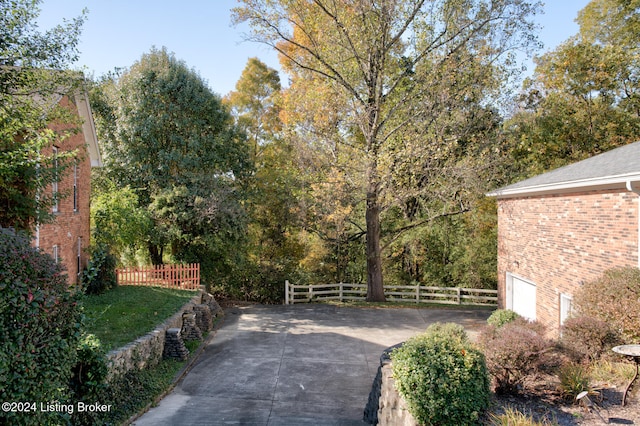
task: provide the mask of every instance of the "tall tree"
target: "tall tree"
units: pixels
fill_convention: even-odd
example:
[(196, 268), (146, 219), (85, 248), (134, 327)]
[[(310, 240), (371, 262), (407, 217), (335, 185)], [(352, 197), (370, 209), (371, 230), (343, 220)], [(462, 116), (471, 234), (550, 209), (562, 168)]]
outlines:
[[(385, 209), (395, 206), (400, 209), (422, 192), (424, 198), (438, 180), (434, 171), (439, 155), (444, 157), (448, 149), (458, 142), (461, 128), (451, 129), (457, 114), (467, 114), (466, 106), (488, 101), (479, 88), (496, 89), (499, 73), (514, 65), (508, 53), (512, 49), (529, 46), (533, 40), (531, 33), (533, 26), (528, 20), (540, 5), (520, 0), (438, 0), (434, 1), (416, 0), (328, 0), (292, 1), (242, 0), (243, 6), (234, 10), (236, 22), (249, 21), (253, 28), (253, 40), (266, 43), (277, 50), (297, 79), (313, 85), (316, 93), (325, 92), (321, 102), (334, 103), (347, 108), (323, 118), (328, 126), (334, 128), (332, 135), (337, 143), (358, 154), (350, 157), (359, 170), (365, 205), (368, 301), (384, 301), (381, 254), (382, 214)], [(458, 191), (448, 190), (444, 215), (461, 211), (457, 198)], [(412, 191), (400, 192), (398, 184), (411, 184)], [(468, 177), (459, 167), (459, 184)]]
[(248, 180), (248, 197), (245, 205), (249, 218), (247, 249), (248, 262), (244, 267), (246, 273), (242, 287), (245, 297), (263, 301), (281, 301), (282, 285), (285, 279), (293, 279), (304, 251), (299, 239), (300, 223), (298, 204), (299, 178), (291, 145), (283, 135), (283, 127), (280, 115), (282, 110), (280, 77), (277, 71), (267, 66), (257, 58), (250, 58), (235, 87), (224, 99), (225, 105), (229, 106), (238, 126), (246, 133), (253, 166), (253, 174)]
[(527, 175), (538, 173), (603, 152), (618, 146), (637, 140), (640, 130), (640, 46), (637, 41), (640, 36), (640, 3), (636, 1), (612, 0), (592, 0), (579, 14), (577, 20), (581, 31), (554, 50), (536, 59), (537, 66), (533, 77), (525, 87), (526, 92), (522, 100), (522, 108), (510, 122), (508, 129), (512, 132), (515, 146), (514, 153)]
[[(35, 225), (52, 219), (50, 207), (57, 201), (45, 194), (44, 189), (60, 176), (73, 154), (67, 154), (56, 159), (45, 153), (52, 144), (76, 130), (79, 124), (70, 112), (58, 105), (60, 95), (72, 93), (82, 81), (78, 73), (65, 70), (77, 59), (77, 44), (84, 16), (65, 22), (44, 33), (38, 31), (36, 21), (39, 15), (38, 0), (0, 0), (0, 226), (31, 230)], [(54, 121), (61, 130), (55, 132), (48, 126)]]
[[(154, 224), (146, 237), (151, 259), (154, 264), (162, 263), (164, 249), (168, 247), (176, 259), (187, 261), (201, 261), (203, 269), (209, 264), (212, 269), (206, 273), (210, 279), (215, 271), (233, 262), (227, 260), (233, 253), (232, 246), (243, 233), (244, 213), (242, 206), (242, 182), (249, 169), (247, 150), (242, 134), (238, 132), (229, 113), (218, 96), (212, 93), (200, 76), (164, 49), (152, 49), (128, 70), (103, 82), (97, 90), (102, 92), (102, 102), (97, 102), (98, 130), (102, 139), (106, 166), (112, 179), (121, 189), (129, 185), (136, 193), (140, 206), (148, 209)], [(101, 100), (98, 92), (94, 97)]]

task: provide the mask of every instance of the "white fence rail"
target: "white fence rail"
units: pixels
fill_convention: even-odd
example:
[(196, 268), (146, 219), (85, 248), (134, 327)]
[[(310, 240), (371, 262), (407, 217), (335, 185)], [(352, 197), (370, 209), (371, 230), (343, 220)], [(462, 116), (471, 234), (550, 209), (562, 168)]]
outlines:
[[(421, 303), (489, 306), (497, 306), (497, 290), (450, 287), (436, 287), (416, 285), (412, 286), (384, 286), (386, 301), (397, 301)], [(316, 300), (359, 301), (366, 299), (367, 284), (350, 284), (346, 283), (311, 285), (295, 285), (286, 280), (285, 285), (285, 304), (306, 303)]]

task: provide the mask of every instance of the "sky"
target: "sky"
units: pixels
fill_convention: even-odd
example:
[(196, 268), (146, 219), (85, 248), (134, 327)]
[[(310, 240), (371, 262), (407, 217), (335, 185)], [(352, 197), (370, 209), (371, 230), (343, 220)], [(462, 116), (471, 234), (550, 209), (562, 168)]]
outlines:
[[(164, 47), (200, 75), (214, 92), (222, 96), (233, 90), (249, 58), (256, 57), (272, 68), (279, 69), (278, 57), (267, 45), (244, 41), (244, 35), (250, 31), (247, 25), (233, 26), (231, 22), (231, 9), (239, 4), (236, 0), (42, 0), (38, 28), (43, 31), (62, 22), (64, 18), (71, 19), (80, 15), (83, 9), (88, 9), (88, 15), (83, 27), (79, 45), (80, 57), (73, 67), (84, 70), (85, 74), (97, 77), (116, 68), (128, 68), (154, 47), (159, 48)], [(588, 4), (590, 0), (547, 0), (543, 14), (535, 18), (542, 28), (538, 36), (545, 46), (538, 54), (551, 50), (579, 31), (575, 21), (578, 11)], [(533, 71), (532, 62), (526, 62), (529, 72)]]

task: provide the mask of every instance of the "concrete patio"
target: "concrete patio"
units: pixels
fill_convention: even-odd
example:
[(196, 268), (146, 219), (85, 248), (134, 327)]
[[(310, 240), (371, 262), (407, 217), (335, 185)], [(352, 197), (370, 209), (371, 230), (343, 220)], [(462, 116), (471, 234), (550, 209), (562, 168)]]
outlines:
[(491, 310), (481, 309), (399, 309), (347, 308), (316, 304), (283, 306), (255, 306), (232, 308), (226, 311), (224, 323), (190, 371), (160, 403), (134, 422), (135, 425), (341, 425), (363, 425), (363, 413), (383, 350), (425, 330), (433, 322), (455, 322), (461, 324), (473, 335), (484, 323)]

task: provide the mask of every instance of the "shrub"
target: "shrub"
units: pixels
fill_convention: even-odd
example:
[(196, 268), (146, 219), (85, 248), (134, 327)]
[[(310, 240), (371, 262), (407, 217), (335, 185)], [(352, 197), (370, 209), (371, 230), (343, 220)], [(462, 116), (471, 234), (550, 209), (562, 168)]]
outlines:
[(638, 309), (638, 301), (640, 297), (640, 270), (635, 267), (609, 269), (598, 279), (584, 285), (577, 293), (574, 299), (579, 313), (586, 316), (590, 316), (601, 320), (610, 325), (612, 329), (621, 334), (624, 341), (629, 343), (638, 341), (640, 337), (640, 309)]
[[(82, 312), (78, 303), (82, 295), (68, 286), (66, 276), (52, 258), (31, 246), (29, 236), (9, 229), (0, 228), (0, 329), (0, 401), (35, 402), (67, 401), (71, 371), (76, 361), (76, 348), (81, 332)], [(6, 416), (0, 423), (21, 424), (36, 424), (65, 423), (60, 413), (42, 412), (37, 408), (36, 412), (26, 415), (15, 412), (1, 412), (0, 416)]]
[(104, 244), (98, 244), (92, 251), (90, 260), (82, 275), (82, 282), (85, 288), (86, 294), (99, 294), (109, 289), (114, 288), (117, 284), (115, 270), (117, 262), (116, 258), (110, 252), (109, 248)]
[[(73, 370), (73, 375), (71, 379), (70, 386), (73, 393), (72, 401), (104, 401), (104, 393), (107, 388), (106, 380), (108, 372), (106, 353), (102, 347), (98, 338), (91, 334), (87, 334), (80, 341), (77, 352), (78, 356), (77, 362)], [(100, 417), (104, 415), (99, 412), (84, 411), (86, 412), (74, 412), (72, 416), (73, 424), (100, 424)]]
[(396, 381), (396, 387), (406, 402), (410, 412), (419, 423), (426, 425), (456, 425), (477, 424), (481, 412), (488, 406), (490, 391), (484, 355), (470, 344), (462, 327), (454, 324), (434, 324), (423, 334), (410, 339), (391, 353), (393, 374)]
[(108, 371), (105, 351), (102, 347), (98, 338), (91, 334), (84, 336), (78, 347), (77, 356), (77, 362), (73, 369), (73, 374), (70, 387), (74, 394), (74, 399), (80, 401), (88, 401), (94, 399), (104, 387)]
[(522, 317), (515, 312), (511, 310), (505, 309), (497, 309), (491, 314), (487, 320), (488, 324), (498, 328), (517, 319)]
[(494, 380), (495, 392), (506, 394), (518, 393), (527, 377), (540, 371), (546, 360), (545, 356), (553, 347), (554, 343), (544, 337), (544, 328), (541, 324), (534, 322), (529, 322), (523, 319), (518, 319), (498, 328), (491, 326), (487, 326), (480, 335), (479, 341), (485, 353), (488, 370)]
[(613, 346), (620, 342), (620, 336), (612, 330), (609, 324), (597, 318), (586, 316), (571, 317), (566, 321), (562, 329), (561, 344), (575, 359), (593, 361), (598, 359), (604, 354), (608, 353)]

